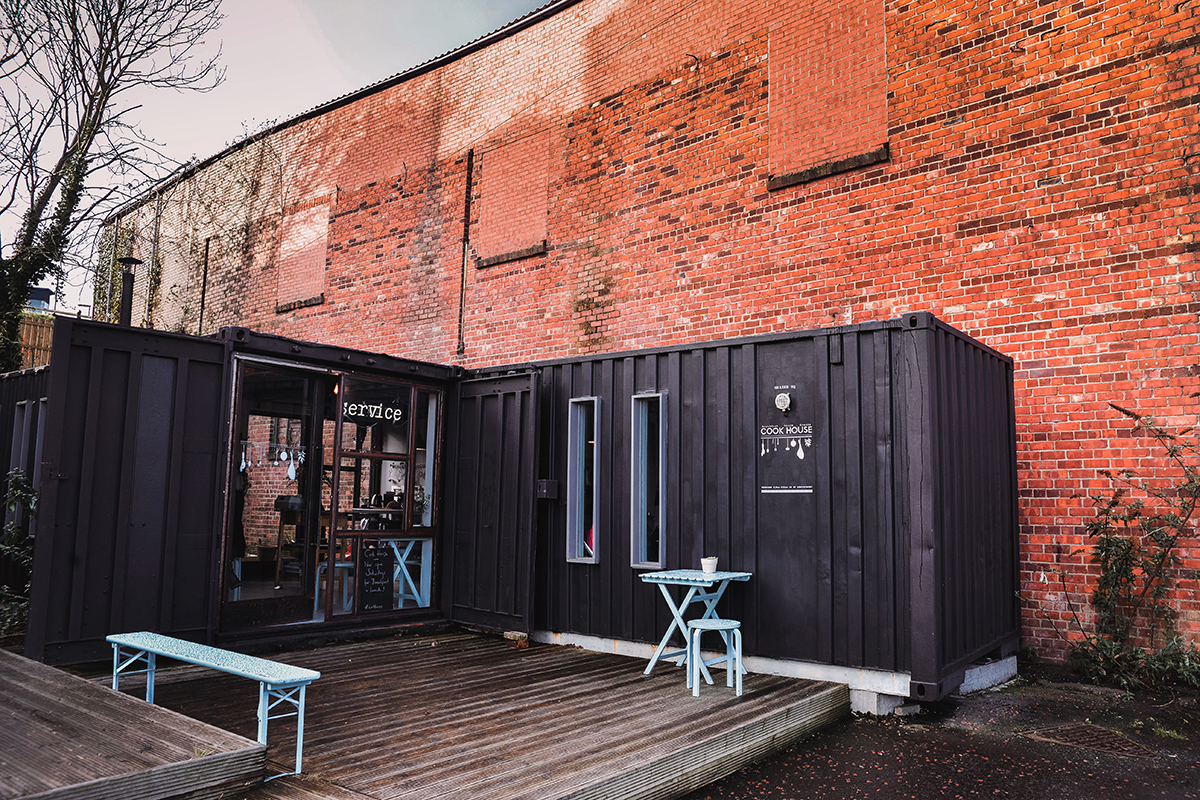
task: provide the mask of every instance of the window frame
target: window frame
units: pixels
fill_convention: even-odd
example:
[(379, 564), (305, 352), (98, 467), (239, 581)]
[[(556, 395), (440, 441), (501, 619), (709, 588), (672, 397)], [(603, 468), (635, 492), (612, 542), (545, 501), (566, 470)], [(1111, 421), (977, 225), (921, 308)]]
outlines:
[[(566, 560), (570, 563), (599, 564), (600, 534), (600, 500), (601, 398), (597, 396), (574, 397), (569, 400), (566, 538)], [(592, 540), (589, 553), (586, 542), (585, 517), (583, 506), (586, 490), (583, 480), (589, 443), (580, 438), (586, 432), (582, 425), (585, 408), (590, 409), (592, 439), (590, 443), (592, 484), (590, 496)]]
[[(667, 520), (665, 500), (666, 490), (667, 420), (665, 409), (665, 393), (660, 391), (637, 394), (631, 397), (630, 482), (630, 558), (632, 568), (662, 569), (665, 563), (665, 535)], [(647, 484), (646, 454), (648, 445), (646, 434), (649, 430), (646, 408), (652, 400), (657, 406), (658, 415), (657, 434), (658, 548), (657, 558), (649, 558), (648, 530), (646, 526), (645, 504)]]

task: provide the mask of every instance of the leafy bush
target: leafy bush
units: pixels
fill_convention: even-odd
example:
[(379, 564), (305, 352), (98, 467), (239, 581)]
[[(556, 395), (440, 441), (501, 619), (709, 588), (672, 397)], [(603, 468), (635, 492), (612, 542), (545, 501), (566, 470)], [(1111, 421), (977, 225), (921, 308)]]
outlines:
[[(0, 557), (5, 557), (21, 567), (27, 576), (31, 575), (33, 559), (33, 537), (29, 531), (31, 516), (36, 512), (37, 494), (21, 469), (14, 469), (7, 474), (7, 490), (5, 500), (6, 515), (9, 519), (0, 535)], [(28, 617), (30, 584), (28, 578), (22, 590), (14, 591), (8, 586), (0, 585), (0, 636), (24, 630)]]
[(1180, 538), (1187, 535), (1200, 497), (1200, 452), (1189, 428), (1172, 434), (1150, 417), (1110, 404), (1112, 408), (1134, 421), (1134, 430), (1150, 435), (1165, 455), (1167, 480), (1145, 481), (1133, 470), (1101, 471), (1114, 485), (1110, 494), (1091, 497), (1097, 515), (1085, 525), (1093, 563), (1099, 565), (1100, 575), (1090, 597), (1096, 620), (1092, 630), (1083, 625), (1073, 604), (1071, 612), (1082, 637), (1071, 642), (1071, 665), (1094, 682), (1115, 684), (1127, 690), (1142, 685), (1177, 683), (1200, 687), (1200, 651), (1175, 630), (1176, 613), (1167, 596), (1174, 571), (1180, 563), (1176, 548)]

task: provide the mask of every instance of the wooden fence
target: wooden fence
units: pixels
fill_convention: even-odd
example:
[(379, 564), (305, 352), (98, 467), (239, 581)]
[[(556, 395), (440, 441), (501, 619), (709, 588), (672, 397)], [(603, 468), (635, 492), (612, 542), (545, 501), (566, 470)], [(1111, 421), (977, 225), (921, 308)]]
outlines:
[(20, 331), (23, 357), (22, 369), (28, 369), (48, 364), (50, 360), (51, 345), (53, 337), (54, 317), (46, 315), (36, 315), (27, 313), (22, 316)]

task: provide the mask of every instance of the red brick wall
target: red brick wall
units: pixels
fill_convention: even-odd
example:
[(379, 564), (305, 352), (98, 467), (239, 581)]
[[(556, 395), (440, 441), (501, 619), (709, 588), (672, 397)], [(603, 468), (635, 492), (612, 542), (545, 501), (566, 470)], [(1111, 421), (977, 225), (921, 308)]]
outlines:
[[(819, 22), (822, 6), (781, 0), (586, 0), (551, 18), (453, 63), (279, 134), (286, 156), (280, 185), (287, 204), (327, 197), (331, 204), (324, 305), (275, 314), (278, 216), (262, 216), (246, 257), (232, 261), (215, 286), (240, 302), (216, 306), (225, 323), (434, 361), (477, 366), (892, 318), (907, 310), (927, 310), (1015, 358), (1025, 642), (1054, 657), (1066, 652), (1050, 623), (1069, 616), (1053, 569), (1068, 565), (1075, 599), (1084, 600), (1089, 569), (1076, 554), (1090, 509), (1077, 495), (1104, 488), (1099, 468), (1156, 467), (1145, 438), (1130, 438), (1110, 402), (1189, 422), (1198, 372), (1195, 187), (1200, 179), (1196, 2), (899, 2), (857, 7), (870, 19), (883, 19), (883, 36), (805, 49), (803, 31)], [(545, 254), (477, 270), (476, 259), (508, 233), (492, 229), (487, 158), (501, 147), (543, 130), (547, 138)], [(883, 119), (888, 161), (771, 191), (770, 174), (875, 146)], [(1200, 544), (1188, 538), (1175, 595), (1182, 630), (1200, 637)], [(781, 57), (826, 60), (813, 74), (859, 75), (839, 97), (816, 97), (825, 83), (778, 77)], [(781, 109), (823, 100), (830, 115), (820, 142), (780, 117)], [(472, 185), (471, 258), (459, 331), (464, 193)], [(467, 151), (476, 151), (475, 174), (467, 181)]]
[[(248, 426), (248, 439), (240, 442), (235, 456), (241, 477), (239, 485), (245, 487), (244, 509), (242, 517), (248, 554), (256, 553), (259, 546), (276, 547), (278, 542), (280, 515), (275, 509), (276, 497), (299, 494), (298, 482), (288, 477), (289, 461), (298, 452), (293, 444), (299, 440), (296, 422), (292, 421), (291, 445), (287, 444), (289, 438), (282, 430), (272, 438), (270, 417), (251, 416)], [(284, 529), (285, 540), (295, 536), (294, 525), (288, 524)], [(288, 452), (289, 459), (280, 459), (281, 452)], [(281, 420), (281, 426), (287, 426), (287, 420)], [(245, 468), (241, 469), (243, 456), (245, 460)]]

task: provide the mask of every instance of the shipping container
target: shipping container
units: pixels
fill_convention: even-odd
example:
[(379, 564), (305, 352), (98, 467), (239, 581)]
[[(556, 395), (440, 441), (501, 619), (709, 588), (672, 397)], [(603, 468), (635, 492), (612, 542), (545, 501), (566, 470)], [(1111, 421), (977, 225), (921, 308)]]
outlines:
[(207, 339), (67, 320), (55, 330), (43, 474), (46, 513), (40, 516), (28, 652), (49, 662), (101, 657), (105, 634), (142, 628), (228, 645), (258, 637), (372, 629), (419, 620), (451, 620), (478, 627), (647, 645), (657, 642), (672, 618), (656, 587), (640, 580), (647, 571), (699, 567), (701, 556), (717, 556), (722, 569), (752, 573), (721, 599), (720, 615), (742, 620), (747, 657), (904, 676), (911, 697), (933, 701), (956, 688), (970, 663), (1014, 653), (1020, 641), (1013, 361), (924, 312), (890, 321), (470, 371), (227, 328)]
[[(699, 568), (701, 556), (717, 556), (723, 569), (754, 573), (750, 581), (729, 586), (720, 614), (743, 621), (746, 655), (907, 674), (914, 699), (937, 699), (957, 687), (968, 664), (1013, 653), (1020, 642), (1013, 361), (922, 312), (893, 321), (534, 364), (540, 378), (538, 479), (558, 488), (556, 498), (538, 500), (533, 626), (539, 630), (619, 641), (656, 642), (671, 620), (655, 586), (642, 583), (638, 574), (657, 569)], [(459, 565), (461, 583), (494, 581), (487, 564)], [(591, 470), (574, 468), (580, 452), (595, 463)], [(583, 507), (584, 527), (572, 517), (571, 504)]]
[(104, 658), (107, 634), (146, 629), (206, 643), (234, 643), (302, 624), (344, 629), (436, 614), (438, 457), (446, 386), (459, 370), (229, 328), (206, 338), (62, 318), (56, 323), (49, 386), (27, 655), (53, 664)]
[[(45, 428), (43, 416), (46, 404), (47, 367), (42, 366), (0, 375), (0, 429), (5, 435), (0, 435), (0, 463), (6, 464), (6, 475), (17, 469), (21, 470), (31, 487), (36, 490), (40, 484), (43, 437)], [(23, 592), (30, 577), (24, 566), (0, 554), (0, 584), (17, 593)], [(11, 511), (5, 508), (4, 525), (16, 525), (18, 529), (33, 532), (25, 509), (19, 508)], [(2, 485), (7, 489), (6, 480)]]

